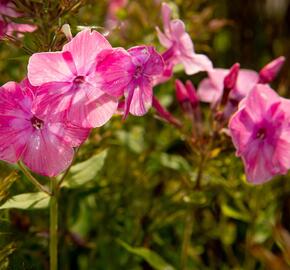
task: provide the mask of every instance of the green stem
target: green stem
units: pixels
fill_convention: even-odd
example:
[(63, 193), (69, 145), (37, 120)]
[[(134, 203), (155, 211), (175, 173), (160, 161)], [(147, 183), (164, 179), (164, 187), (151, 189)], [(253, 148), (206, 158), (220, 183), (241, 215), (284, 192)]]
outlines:
[(49, 195), (51, 195), (51, 193), (48, 189), (48, 188), (39, 183), (37, 179), (31, 174), (21, 162), (18, 162), (18, 165), (21, 170), (29, 181), (34, 185), (40, 190)]
[(54, 177), (52, 180), (51, 178), (51, 189), (52, 193), (50, 203), (50, 241), (49, 245), (50, 253), (50, 270), (57, 270), (58, 260), (58, 202), (57, 181)]

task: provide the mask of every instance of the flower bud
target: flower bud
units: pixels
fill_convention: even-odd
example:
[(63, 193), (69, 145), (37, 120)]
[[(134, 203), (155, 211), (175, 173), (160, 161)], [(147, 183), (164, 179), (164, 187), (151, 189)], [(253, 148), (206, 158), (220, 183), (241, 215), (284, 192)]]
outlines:
[(285, 61), (285, 57), (284, 56), (280, 56), (264, 66), (260, 71), (259, 74), (259, 82), (263, 84), (266, 84), (271, 82), (274, 80), (281, 69)]
[(61, 29), (61, 30), (64, 34), (69, 42), (70, 41), (71, 41), (73, 37), (71, 31), (70, 25), (68, 24), (64, 24)]
[(225, 105), (227, 102), (230, 91), (235, 87), (237, 80), (240, 68), (240, 64), (239, 63), (235, 63), (230, 69), (229, 72), (224, 79), (224, 89), (222, 98), (221, 103), (221, 105)]
[(181, 127), (181, 125), (180, 121), (173, 116), (166, 108), (164, 108), (155, 96), (153, 96), (153, 100), (152, 105), (156, 110), (159, 116), (164, 120), (176, 126), (177, 127)]
[(227, 89), (233, 89), (235, 87), (238, 76), (239, 71), (240, 69), (240, 65), (239, 63), (235, 63), (230, 69), (229, 72), (224, 79), (224, 88)]
[(191, 111), (197, 107), (199, 102), (198, 96), (197, 95), (196, 90), (192, 83), (188, 80), (185, 86), (180, 80), (176, 80), (175, 82), (176, 90), (176, 96), (179, 103), (182, 108), (185, 112), (189, 113), (189, 105), (191, 110)]

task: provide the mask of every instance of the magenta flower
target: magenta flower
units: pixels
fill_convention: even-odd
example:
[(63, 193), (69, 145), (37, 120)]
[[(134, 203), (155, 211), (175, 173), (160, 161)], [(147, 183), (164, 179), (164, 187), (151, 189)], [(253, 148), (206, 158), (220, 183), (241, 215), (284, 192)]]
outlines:
[(230, 133), (234, 144), (237, 150), (237, 155), (242, 158), (245, 168), (248, 181), (255, 184), (259, 184), (268, 181), (275, 175), (286, 174), (290, 166), (290, 148), (289, 101), (278, 96), (269, 86), (258, 84), (254, 88), (243, 101), (239, 109), (232, 117), (229, 124)]
[(62, 113), (63, 117), (75, 125), (87, 128), (101, 126), (108, 121), (117, 109), (117, 99), (100, 90), (97, 85), (96, 60), (99, 53), (106, 49), (111, 49), (111, 45), (100, 33), (86, 29), (79, 33), (68, 43), (64, 46), (62, 51), (58, 52), (45, 52), (33, 54), (29, 60), (28, 69), (28, 79), (32, 85), (40, 87), (37, 93), (36, 104), (40, 110), (46, 110), (49, 104), (54, 107), (55, 112)]
[(184, 66), (186, 74), (191, 75), (201, 71), (208, 71), (212, 69), (212, 63), (206, 55), (200, 54), (195, 53), (193, 44), (191, 39), (189, 35), (185, 30), (185, 25), (180, 19), (170, 20), (172, 11), (170, 7), (166, 3), (162, 3), (162, 14), (164, 34), (157, 26), (157, 31), (159, 40), (162, 45), (168, 50), (162, 54), (163, 57), (168, 70), (177, 64), (181, 64)]
[(100, 81), (101, 89), (110, 95), (120, 98), (123, 94), (125, 97), (124, 118), (126, 118), (129, 112), (134, 115), (140, 116), (145, 114), (152, 105), (154, 79), (162, 74), (164, 67), (163, 59), (152, 46), (138, 46), (130, 49), (127, 52), (121, 49), (117, 49), (104, 52), (98, 60), (97, 70)]
[(66, 169), (72, 161), (74, 153), (73, 147), (79, 146), (87, 137), (90, 130), (76, 127), (59, 121), (52, 117), (51, 111), (53, 107), (48, 108), (46, 114), (40, 113), (36, 110), (33, 110), (34, 96), (33, 90), (28, 87), (29, 83), (26, 81), (20, 84), (13, 82), (9, 82), (0, 88), (0, 159), (12, 163), (22, 160), (32, 171), (43, 175), (52, 177), (57, 175)]
[[(211, 103), (213, 107), (217, 105), (221, 100), (223, 95), (224, 89), (224, 81), (230, 70), (226, 69), (216, 68), (209, 72), (208, 73), (208, 78), (202, 80), (198, 88), (198, 95), (201, 101)], [(238, 71), (238, 75), (236, 79), (234, 88), (230, 91), (229, 98), (236, 103), (246, 96), (249, 91), (258, 83), (259, 79), (259, 75), (255, 71), (244, 69)]]

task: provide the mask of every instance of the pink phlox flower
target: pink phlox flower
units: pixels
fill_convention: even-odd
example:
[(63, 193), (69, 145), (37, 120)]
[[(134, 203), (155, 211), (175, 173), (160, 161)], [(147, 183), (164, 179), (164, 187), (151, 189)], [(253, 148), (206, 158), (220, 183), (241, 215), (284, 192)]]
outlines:
[(289, 104), (290, 101), (282, 98), (267, 85), (257, 84), (250, 92), (240, 105), (238, 110), (232, 117), (229, 123), (230, 133), (234, 144), (237, 150), (237, 155), (241, 157), (243, 161), (248, 181), (255, 184), (261, 184), (269, 180), (276, 175), (286, 174), (290, 166), (290, 128), (289, 121), (290, 117)]
[(170, 7), (164, 2), (162, 5), (162, 13), (163, 25), (164, 33), (157, 27), (158, 38), (159, 38), (160, 43), (168, 50), (161, 55), (163, 56), (165, 63), (168, 68), (177, 64), (181, 64), (184, 66), (186, 74), (191, 75), (201, 71), (208, 71), (212, 69), (212, 63), (206, 55), (200, 54), (195, 54), (193, 43), (189, 35), (185, 30), (185, 25), (180, 19), (170, 20), (172, 11)]
[(63, 117), (73, 124), (81, 127), (88, 128), (101, 126), (109, 120), (117, 109), (117, 99), (100, 90), (97, 84), (97, 80), (96, 67), (98, 54), (104, 50), (111, 49), (111, 46), (104, 36), (97, 32), (86, 29), (77, 34), (71, 41), (64, 46), (62, 51), (56, 52), (47, 52), (35, 53), (30, 57), (28, 67), (28, 78), (31, 84), (40, 88), (37, 93), (36, 104), (40, 110), (46, 110), (49, 104), (54, 107), (55, 112), (60, 115), (61, 112)]
[(39, 174), (52, 177), (57, 175), (63, 171), (71, 164), (74, 153), (73, 147), (79, 146), (87, 137), (90, 130), (77, 127), (67, 123), (58, 121), (57, 119), (52, 117), (51, 111), (53, 107), (48, 108), (47, 113), (38, 112), (37, 108), (33, 105), (35, 98), (34, 89), (30, 89), (28, 81), (23, 81), (22, 83), (8, 82), (0, 88), (0, 159), (14, 164), (20, 160), (33, 171)]
[(162, 74), (164, 67), (163, 59), (152, 46), (137, 46), (128, 50), (128, 52), (122, 49), (117, 49), (104, 52), (98, 61), (97, 71), (100, 78), (101, 89), (109, 94), (119, 98), (124, 95), (125, 97), (124, 118), (126, 118), (129, 112), (134, 115), (139, 116), (144, 115), (152, 105), (153, 87), (154, 79)]
[(15, 7), (12, 1), (0, 1), (0, 38), (4, 36), (5, 35), (11, 35), (16, 32), (19, 36), (21, 33), (28, 32), (34, 32), (37, 28), (36, 26), (28, 24), (21, 24), (13, 22), (12, 19), (15, 18), (22, 17), (23, 15), (15, 10)]
[[(224, 81), (225, 77), (229, 74), (229, 70), (227, 69), (216, 68), (209, 72), (208, 73), (208, 78), (203, 79), (199, 85), (198, 90), (198, 95), (201, 101), (211, 103), (214, 107), (220, 102), (224, 91)], [(248, 92), (257, 84), (259, 80), (259, 76), (257, 72), (250, 70), (245, 69), (241, 69), (238, 73), (235, 84), (234, 88), (230, 91), (229, 99), (238, 102), (247, 95)]]

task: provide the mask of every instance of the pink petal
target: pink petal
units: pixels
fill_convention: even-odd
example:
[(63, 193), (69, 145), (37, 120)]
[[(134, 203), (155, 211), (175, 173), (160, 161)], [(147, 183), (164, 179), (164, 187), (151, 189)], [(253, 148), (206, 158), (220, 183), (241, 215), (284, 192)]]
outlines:
[(210, 103), (215, 104), (221, 99), (222, 93), (223, 90), (221, 89), (216, 87), (209, 78), (207, 78), (202, 80), (198, 87), (198, 93), (197, 91), (198, 96), (201, 101)]
[(165, 48), (168, 48), (172, 46), (173, 44), (173, 42), (162, 32), (161, 31), (158, 26), (157, 28), (156, 26), (156, 29), (159, 41)]
[(74, 95), (74, 91), (72, 91), (72, 83), (48, 83), (38, 88), (37, 96), (33, 104), (33, 111), (38, 117), (42, 118), (48, 116), (51, 118), (60, 119), (64, 118), (65, 112), (70, 108), (73, 95)]
[(163, 25), (164, 32), (166, 33), (167, 36), (170, 32), (170, 19), (172, 11), (169, 5), (163, 2), (162, 5), (161, 10)]
[(259, 77), (257, 72), (251, 70), (241, 69), (239, 72), (236, 84), (236, 89), (233, 90), (233, 95), (238, 99), (240, 99), (244, 97), (252, 90), (254, 86), (258, 83)]
[(270, 107), (273, 103), (277, 102), (281, 102), (280, 98), (276, 92), (275, 92), (269, 87), (268, 86), (259, 84), (260, 85), (257, 85), (252, 89), (248, 95), (244, 105), (248, 108), (248, 112), (250, 113), (252, 118), (257, 122), (258, 122), (263, 118)]
[(195, 54), (191, 57), (180, 57), (181, 61), (184, 66), (186, 74), (191, 75), (195, 74), (202, 71), (210, 71), (212, 68), (212, 63), (206, 55), (200, 54)]
[(68, 168), (72, 161), (74, 154), (73, 148), (69, 146), (66, 142), (53, 134), (48, 128), (45, 128), (41, 130), (35, 130), (32, 134), (27, 144), (27, 146), (23, 154), (23, 158), (22, 159), (26, 166), (36, 173), (47, 176), (52, 177), (56, 176)]
[(115, 49), (113, 50), (107, 50), (99, 54), (97, 59), (98, 63), (96, 69), (98, 79), (98, 83), (100, 87), (100, 89), (109, 94), (115, 97), (119, 97), (123, 95), (126, 88), (132, 79), (133, 73), (135, 68), (132, 62), (131, 56), (123, 49)]
[(72, 55), (79, 75), (87, 75), (93, 65), (95, 64), (97, 55), (104, 49), (111, 49), (111, 45), (106, 39), (105, 37), (96, 31), (92, 31), (89, 29), (85, 29), (77, 34), (70, 42), (64, 45), (63, 51), (69, 51)]
[(149, 82), (144, 81), (141, 85), (135, 88), (130, 106), (130, 113), (137, 116), (141, 116), (147, 113), (147, 112), (152, 105), (153, 91), (152, 87)]
[(157, 52), (153, 46), (147, 46), (150, 56), (146, 63), (144, 67), (144, 73), (149, 76), (155, 76), (159, 75), (163, 73), (165, 67), (163, 59), (161, 55)]
[(91, 130), (91, 129), (82, 128), (66, 123), (61, 122), (63, 123), (49, 123), (47, 127), (50, 133), (51, 133), (57, 137), (61, 140), (65, 141), (69, 146), (73, 147), (77, 147), (81, 145), (88, 137)]
[(13, 163), (18, 161), (25, 147), (27, 139), (29, 138), (31, 131), (30, 119), (32, 115), (30, 111), (31, 106), (32, 98), (31, 92), (23, 91), (19, 86), (19, 85), (13, 82), (7, 82), (4, 86), (0, 88), (0, 159)]
[(270, 180), (273, 176), (273, 175), (270, 168), (272, 167), (271, 162), (273, 154), (273, 149), (268, 147), (270, 147), (271, 146), (266, 146), (261, 143), (258, 141), (253, 141), (250, 146), (249, 144), (248, 151), (243, 159), (246, 169), (246, 173), (248, 181), (254, 184), (259, 184), (264, 183)]
[(63, 52), (46, 52), (42, 53), (36, 53), (31, 56), (29, 60), (28, 67), (28, 78), (31, 84), (35, 86), (39, 86), (45, 83), (52, 82), (67, 82), (72, 81), (75, 76), (71, 71), (70, 67), (70, 63), (68, 63), (63, 55)]
[(118, 104), (117, 100), (111, 96), (106, 94), (101, 95), (101, 96), (94, 100), (89, 98), (84, 91), (79, 91), (77, 95), (75, 95), (72, 101), (72, 105), (68, 111), (67, 114), (68, 119), (72, 124), (86, 128), (99, 127), (105, 124), (112, 116), (116, 112)]

